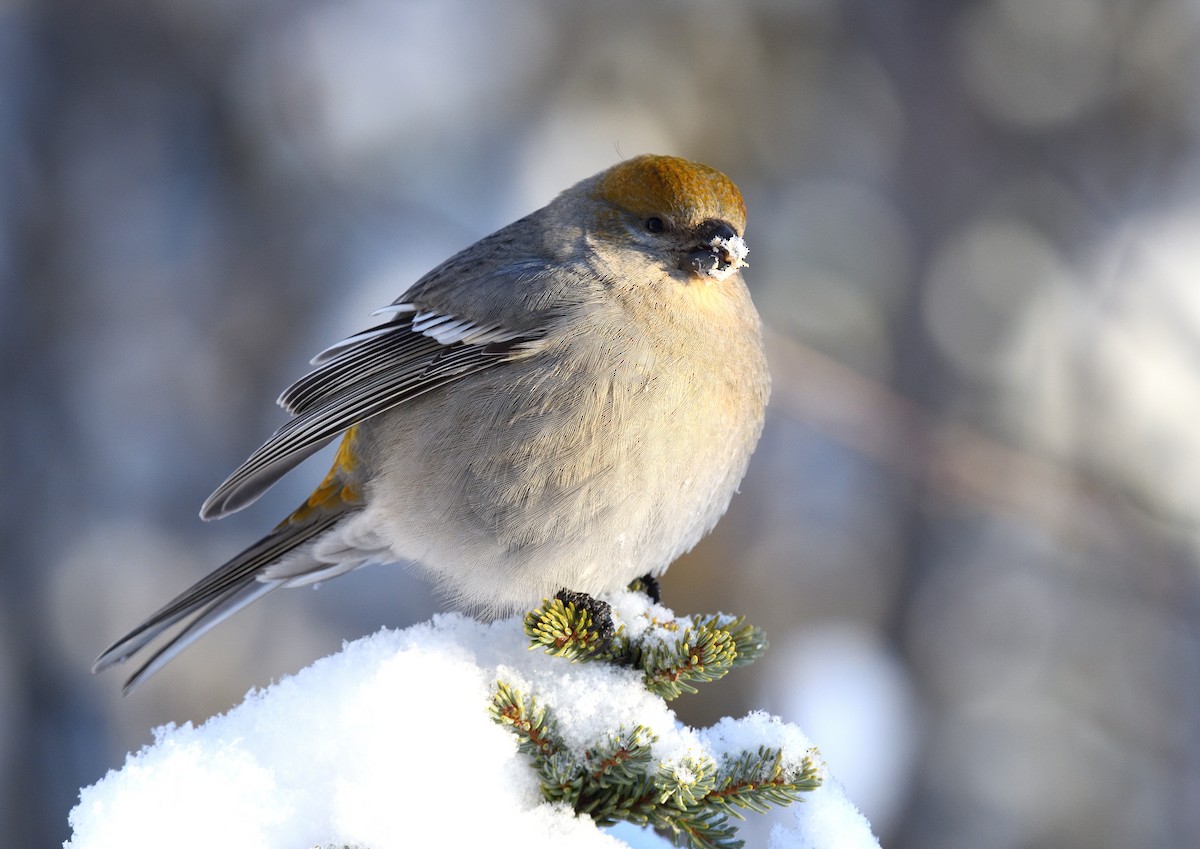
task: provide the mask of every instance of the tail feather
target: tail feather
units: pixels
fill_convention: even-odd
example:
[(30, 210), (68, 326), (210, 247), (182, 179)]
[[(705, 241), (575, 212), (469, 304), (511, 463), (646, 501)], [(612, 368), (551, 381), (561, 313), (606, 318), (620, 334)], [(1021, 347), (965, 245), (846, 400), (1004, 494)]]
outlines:
[[(129, 692), (211, 628), (256, 599), (292, 581), (264, 577), (263, 572), (269, 566), (327, 531), (348, 514), (344, 512), (318, 512), (305, 522), (286, 522), (173, 599), (144, 622), (111, 644), (95, 660), (91, 671), (96, 672), (124, 662), (180, 621), (192, 617), (190, 621), (126, 681), (125, 692)], [(327, 568), (327, 564), (315, 561), (314, 568)]]
[(259, 598), (284, 585), (282, 581), (256, 582), (232, 588), (211, 602), (180, 631), (146, 660), (126, 681), (122, 689), (123, 694), (127, 695), (212, 628)]

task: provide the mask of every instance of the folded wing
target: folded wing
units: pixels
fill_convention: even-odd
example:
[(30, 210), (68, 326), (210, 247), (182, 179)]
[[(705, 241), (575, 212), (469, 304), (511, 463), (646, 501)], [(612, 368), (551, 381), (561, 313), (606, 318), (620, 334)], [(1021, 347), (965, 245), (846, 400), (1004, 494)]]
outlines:
[(483, 326), (440, 312), (419, 310), (407, 304), (396, 304), (386, 310), (396, 313), (389, 322), (341, 341), (313, 359), (317, 368), (297, 381), (280, 396), (279, 403), (294, 416), (232, 473), (205, 502), (200, 513), (203, 519), (214, 519), (236, 511), (253, 502), (287, 472), (351, 426), (430, 391), (518, 356), (530, 338), (494, 325)]

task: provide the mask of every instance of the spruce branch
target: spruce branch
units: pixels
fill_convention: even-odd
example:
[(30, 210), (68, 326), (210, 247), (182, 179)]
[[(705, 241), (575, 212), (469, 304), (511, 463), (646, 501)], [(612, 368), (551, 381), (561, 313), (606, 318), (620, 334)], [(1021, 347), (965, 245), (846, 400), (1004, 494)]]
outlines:
[(497, 723), (510, 727), (518, 735), (520, 750), (527, 754), (549, 755), (561, 749), (561, 739), (549, 718), (546, 708), (539, 706), (532, 697), (527, 699), (517, 690), (504, 682), (498, 682), (488, 712)]
[(741, 849), (745, 843), (736, 837), (736, 829), (722, 813), (713, 809), (689, 812), (673, 817), (655, 817), (654, 822), (656, 829), (672, 836), (676, 845), (683, 843), (695, 849)]
[(647, 689), (668, 700), (697, 691), (693, 684), (721, 679), (733, 668), (751, 663), (765, 652), (768, 643), (762, 630), (745, 622), (744, 618), (716, 614), (652, 621), (639, 638), (631, 641), (623, 626), (613, 627), (611, 620), (599, 622), (582, 595), (561, 593), (525, 616), (525, 630), (532, 647), (541, 647), (546, 653), (576, 662), (600, 660), (634, 667), (642, 671)]
[(689, 753), (680, 759), (659, 763), (655, 778), (655, 786), (659, 793), (659, 804), (683, 812), (700, 807), (706, 798), (715, 788), (717, 780), (717, 765), (711, 757)]
[(561, 802), (578, 809), (580, 797), (586, 788), (586, 776), (578, 758), (568, 751), (557, 750), (535, 760), (539, 775), (544, 799), (549, 802)]
[(658, 737), (648, 727), (617, 728), (576, 754), (558, 736), (551, 711), (503, 681), (497, 683), (490, 707), (492, 718), (517, 734), (521, 750), (532, 757), (546, 801), (571, 805), (577, 813), (589, 815), (601, 826), (624, 820), (637, 825), (650, 825), (695, 849), (734, 849), (743, 845), (729, 821), (729, 815), (742, 819), (741, 810), (765, 811), (771, 806), (788, 805), (822, 784), (820, 759), (815, 750), (809, 750), (797, 766), (785, 767), (781, 750), (766, 747), (725, 756), (719, 762), (705, 752), (689, 751), (674, 758), (655, 760), (652, 748)]
[(531, 642), (531, 648), (540, 646), (549, 654), (575, 661), (607, 658), (611, 656), (615, 636), (611, 620), (599, 622), (591, 606), (582, 601), (586, 596), (564, 592), (552, 599), (546, 600), (541, 607), (526, 614), (524, 625)]
[(733, 667), (738, 667), (751, 664), (762, 656), (768, 648), (768, 642), (763, 630), (746, 622), (744, 617), (735, 617), (722, 614), (711, 614), (691, 618), (693, 628), (708, 629), (719, 629), (728, 633), (733, 641), (735, 652), (732, 662)]
[(705, 623), (687, 627), (681, 636), (670, 643), (661, 643), (644, 648), (638, 665), (644, 670), (646, 687), (666, 700), (674, 699), (683, 693), (699, 692), (689, 682), (708, 682), (724, 677), (733, 667), (736, 656), (735, 641), (729, 632), (719, 627)]
[[(742, 846), (729, 817), (743, 818), (742, 812), (790, 804), (822, 784), (822, 767), (818, 753), (812, 748), (796, 762), (785, 760), (782, 749), (766, 747), (714, 756), (695, 748), (666, 758), (654, 756), (657, 735), (646, 725), (616, 727), (574, 752), (558, 734), (551, 710), (500, 680), (492, 701), (491, 716), (517, 733), (522, 751), (532, 757), (546, 801), (570, 804), (577, 813), (590, 815), (600, 826), (622, 821), (653, 827), (692, 849), (735, 849)], [(741, 618), (715, 614), (648, 621), (633, 640), (623, 625), (596, 621), (593, 604), (579, 594), (561, 594), (525, 616), (525, 629), (532, 646), (573, 662), (602, 660), (640, 670), (645, 689), (665, 700), (696, 689), (693, 684), (717, 679), (762, 655), (768, 645), (764, 633)]]
[(589, 768), (588, 779), (601, 788), (627, 785), (644, 775), (652, 759), (651, 745), (657, 738), (650, 729), (639, 725), (630, 731), (620, 730), (611, 732), (605, 743), (585, 750), (584, 759)]
[(782, 751), (760, 746), (757, 752), (743, 752), (735, 758), (727, 758), (721, 769), (722, 779), (708, 797), (709, 804), (742, 820), (738, 807), (764, 814), (771, 805), (784, 806), (798, 800), (801, 793), (817, 789), (822, 783), (819, 755), (815, 749), (809, 750), (798, 767), (788, 769), (783, 766)]

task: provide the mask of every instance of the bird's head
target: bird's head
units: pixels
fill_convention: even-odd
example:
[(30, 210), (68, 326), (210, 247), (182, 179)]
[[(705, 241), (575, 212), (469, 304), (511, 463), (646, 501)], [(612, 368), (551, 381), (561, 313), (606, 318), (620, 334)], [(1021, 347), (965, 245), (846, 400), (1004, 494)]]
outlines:
[(737, 187), (722, 173), (707, 166), (673, 156), (645, 155), (624, 161), (597, 176), (591, 190), (598, 205), (594, 232), (602, 239), (636, 249), (663, 262), (671, 270), (691, 280), (721, 282), (746, 265), (747, 248), (743, 239), (746, 215), (743, 199)]

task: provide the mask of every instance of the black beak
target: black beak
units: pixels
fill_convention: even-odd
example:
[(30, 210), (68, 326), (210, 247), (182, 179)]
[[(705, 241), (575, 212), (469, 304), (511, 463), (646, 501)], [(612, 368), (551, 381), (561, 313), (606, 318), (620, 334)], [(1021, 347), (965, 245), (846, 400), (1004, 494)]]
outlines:
[(699, 276), (712, 271), (723, 271), (729, 268), (732, 263), (731, 257), (724, 248), (712, 243), (716, 240), (728, 240), (738, 235), (731, 225), (721, 220), (711, 219), (704, 222), (695, 230), (696, 242), (695, 246), (687, 250), (681, 263), (681, 268)]

